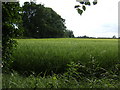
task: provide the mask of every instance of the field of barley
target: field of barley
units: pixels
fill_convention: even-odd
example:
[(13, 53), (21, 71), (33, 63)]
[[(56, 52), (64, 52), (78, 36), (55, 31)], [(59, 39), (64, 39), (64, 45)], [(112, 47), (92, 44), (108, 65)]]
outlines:
[(15, 59), (12, 67), (16, 70), (23, 73), (24, 72), (30, 72), (32, 71), (38, 73), (48, 73), (48, 74), (52, 72), (57, 73), (62, 73), (66, 71), (67, 65), (68, 64), (73, 61), (76, 62), (80, 61), (81, 62), (84, 64), (88, 64), (86, 63), (93, 60), (95, 61), (102, 67), (107, 68), (105, 69), (110, 69), (119, 61), (118, 58), (118, 40), (116, 39), (78, 39), (74, 38), (70, 39), (69, 38), (63, 39), (65, 38), (61, 38), (57, 39), (17, 39), (18, 45), (14, 53), (14, 57)]

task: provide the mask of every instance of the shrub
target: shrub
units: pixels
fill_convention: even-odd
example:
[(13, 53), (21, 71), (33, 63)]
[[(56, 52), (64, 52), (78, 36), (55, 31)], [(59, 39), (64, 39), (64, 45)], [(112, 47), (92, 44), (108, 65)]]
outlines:
[(20, 13), (21, 9), (19, 3), (20, 2), (3, 2), (2, 5), (2, 16), (3, 14), (2, 21), (2, 59), (4, 68), (6, 69), (10, 68), (11, 65), (14, 59), (13, 60), (12, 55), (14, 48), (15, 46), (16, 48), (17, 42), (11, 38), (15, 38), (13, 37), (18, 36), (22, 35), (23, 29), (22, 31), (22, 26), (21, 21), (22, 23), (21, 19), (21, 15)]

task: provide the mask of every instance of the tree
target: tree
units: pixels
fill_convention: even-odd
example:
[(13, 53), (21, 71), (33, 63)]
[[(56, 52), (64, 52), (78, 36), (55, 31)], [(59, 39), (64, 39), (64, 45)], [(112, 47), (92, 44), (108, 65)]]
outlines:
[(112, 38), (116, 38), (115, 34)]
[(72, 30), (66, 30), (64, 36), (64, 37), (69, 38), (74, 38), (74, 35)]
[(10, 68), (10, 65), (13, 61), (12, 56), (14, 47), (17, 45), (15, 40), (12, 39), (13, 37), (22, 35), (23, 29), (22, 31), (22, 26), (21, 21), (22, 23), (21, 18), (21, 11), (20, 13), (21, 9), (20, 6), (18, 2), (3, 2), (2, 5), (2, 17), (3, 15), (2, 20), (2, 59), (4, 67), (6, 67)]
[(66, 29), (66, 26), (63, 24), (65, 24), (65, 20), (61, 18), (61, 16), (59, 15), (54, 11), (50, 8), (44, 7), (44, 5), (33, 3), (35, 2), (25, 2), (23, 8), (23, 25), (25, 28), (25, 36), (35, 38), (47, 38), (64, 37), (64, 33)]
[[(36, 11), (35, 4), (34, 2), (28, 3), (30, 2), (25, 2), (23, 8), (22, 6), (23, 10), (23, 13), (22, 11), (23, 15), (22, 19), (23, 21), (23, 26), (25, 30), (24, 35), (24, 36), (31, 37), (29, 36), (33, 35), (33, 32), (32, 31), (34, 30), (33, 27), (34, 29), (33, 24), (31, 21), (31, 18), (34, 16)], [(31, 32), (32, 32), (31, 34), (30, 32)]]

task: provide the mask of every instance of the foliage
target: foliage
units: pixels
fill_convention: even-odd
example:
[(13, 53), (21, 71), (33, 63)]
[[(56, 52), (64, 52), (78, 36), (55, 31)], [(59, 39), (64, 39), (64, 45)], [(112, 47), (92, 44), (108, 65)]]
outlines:
[[(79, 14), (82, 15), (83, 11), (87, 10), (86, 9), (86, 6), (90, 6), (91, 4), (92, 3), (88, 0), (75, 0), (81, 4), (79, 5), (75, 5), (74, 9), (75, 8), (76, 8)], [(92, 2), (94, 6), (95, 5), (97, 4), (97, 0), (95, 0)]]
[(91, 78), (83, 78), (79, 81), (75, 78), (71, 76), (69, 79), (63, 74), (64, 75), (59, 75), (53, 74), (55, 75), (44, 77), (46, 76), (42, 77), (38, 75), (39, 76), (34, 76), (34, 74), (29, 75), (31, 76), (25, 77), (22, 76), (16, 72), (13, 72), (13, 73), (6, 75), (8, 74), (3, 74), (3, 81), (2, 85), (3, 89), (8, 88), (31, 88), (35, 89), (42, 88), (67, 88), (71, 89), (76, 88), (118, 88), (119, 90), (120, 86), (120, 78), (118, 75), (119, 79), (105, 78), (106, 77), (99, 79), (101, 78), (93, 78), (95, 77)]
[(4, 67), (10, 68), (10, 65), (13, 61), (12, 57), (13, 49), (16, 45), (17, 45), (15, 40), (11, 39), (14, 37), (21, 35), (23, 30), (22, 31), (21, 21), (22, 23), (21, 19), (21, 15), (20, 13), (21, 9), (20, 6), (18, 2), (13, 2), (15, 3), (11, 2), (3, 2), (2, 5), (2, 16), (3, 14), (2, 21), (2, 59)]
[(69, 38), (74, 38), (74, 35), (72, 30), (65, 30), (64, 37)]
[[(86, 65), (83, 64), (79, 61), (75, 63), (76, 62), (72, 62), (69, 64), (67, 64), (68, 66), (67, 72), (65, 74), (68, 78), (72, 76), (73, 77), (77, 79), (79, 81), (83, 79), (84, 78), (100, 78), (98, 79), (103, 78), (107, 78), (116, 79), (120, 79), (118, 76), (120, 75), (120, 70), (119, 72), (120, 67), (118, 70), (118, 65), (119, 66), (118, 64), (114, 65), (112, 66), (114, 66), (114, 70), (112, 71), (113, 70), (108, 70), (100, 66), (99, 67), (99, 63), (95, 61), (94, 62), (94, 58), (93, 60), (88, 62), (87, 64), (86, 62)], [(117, 69), (115, 69), (116, 67)]]
[(65, 24), (65, 20), (61, 18), (61, 16), (59, 15), (54, 11), (50, 8), (44, 7), (44, 5), (33, 3), (35, 2), (25, 2), (23, 8), (23, 25), (25, 28), (25, 34), (23, 34), (27, 37), (38, 38), (52, 38), (56, 37), (56, 38), (60, 37), (64, 37), (64, 33), (66, 33), (67, 32), (66, 27), (64, 24)]

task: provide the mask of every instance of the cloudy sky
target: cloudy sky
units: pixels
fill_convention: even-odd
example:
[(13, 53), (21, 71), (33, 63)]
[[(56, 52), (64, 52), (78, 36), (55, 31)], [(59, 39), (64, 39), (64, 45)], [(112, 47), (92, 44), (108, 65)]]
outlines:
[[(87, 8), (85, 12), (84, 12), (81, 17), (77, 12), (77, 11), (74, 7), (75, 5), (79, 5), (79, 2), (76, 2), (76, 0), (36, 0), (37, 4), (44, 4), (46, 8), (47, 7), (50, 7), (60, 15), (61, 15), (61, 17), (67, 21), (65, 21), (66, 23), (67, 29), (71, 30), (73, 31), (75, 36), (81, 36), (86, 35), (92, 37), (112, 37), (114, 35), (118, 36), (118, 3), (120, 0), (98, 0), (98, 4), (94, 6), (87, 6)], [(26, 1), (31, 1), (29, 0), (20, 0), (20, 2), (21, 4)], [(92, 1), (94, 0), (89, 0)]]

